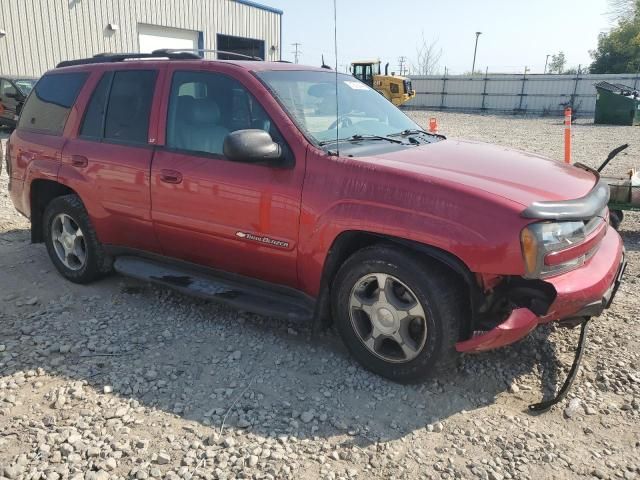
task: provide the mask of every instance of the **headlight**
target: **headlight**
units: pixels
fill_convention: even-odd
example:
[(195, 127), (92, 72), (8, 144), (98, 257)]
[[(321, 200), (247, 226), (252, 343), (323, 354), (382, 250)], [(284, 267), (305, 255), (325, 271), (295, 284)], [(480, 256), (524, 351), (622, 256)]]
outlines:
[(521, 231), (521, 243), (527, 278), (542, 278), (566, 272), (582, 265), (586, 259), (585, 252), (577, 253), (576, 257), (565, 259), (563, 255), (561, 262), (554, 261), (553, 253), (570, 249), (585, 242), (586, 238), (585, 226), (583, 222), (548, 222), (531, 224)]

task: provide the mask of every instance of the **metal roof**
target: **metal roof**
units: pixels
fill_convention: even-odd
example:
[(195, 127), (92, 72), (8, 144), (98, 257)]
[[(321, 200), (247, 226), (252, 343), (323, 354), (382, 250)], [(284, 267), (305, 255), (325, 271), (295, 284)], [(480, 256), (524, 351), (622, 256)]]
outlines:
[(283, 15), (283, 11), (279, 9), (278, 9), (248, 0), (234, 0), (238, 3), (253, 7), (270, 12), (281, 15)]
[(359, 64), (372, 64), (381, 63), (381, 60), (378, 58), (369, 58), (371, 59), (367, 59), (355, 60), (351, 62), (352, 65)]

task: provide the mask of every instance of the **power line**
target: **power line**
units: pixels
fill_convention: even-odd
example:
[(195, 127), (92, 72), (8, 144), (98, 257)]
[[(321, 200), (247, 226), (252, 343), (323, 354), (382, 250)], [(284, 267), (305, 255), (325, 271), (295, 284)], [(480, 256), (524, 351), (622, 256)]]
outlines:
[(407, 61), (407, 59), (405, 56), (401, 56), (398, 58), (399, 66), (400, 76), (404, 76), (405, 74), (405, 65)]
[(301, 53), (303, 52), (299, 51), (299, 47), (303, 44), (299, 43), (294, 43), (291, 45), (295, 47), (295, 51), (291, 53), (295, 54), (294, 55), (294, 63), (298, 64), (299, 62), (299, 55), (303, 54)]

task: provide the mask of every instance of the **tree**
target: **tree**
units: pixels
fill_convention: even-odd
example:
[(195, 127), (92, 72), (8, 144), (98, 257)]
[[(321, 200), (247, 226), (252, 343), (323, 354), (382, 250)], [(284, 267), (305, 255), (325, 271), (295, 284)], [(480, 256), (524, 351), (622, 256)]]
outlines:
[(440, 60), (443, 53), (441, 48), (439, 48), (437, 40), (430, 42), (426, 41), (423, 30), (421, 40), (416, 49), (416, 63), (412, 63), (412, 73), (416, 75), (430, 75), (435, 74), (438, 69)]
[(557, 54), (552, 55), (550, 65), (549, 63), (548, 72), (553, 73), (562, 74), (564, 71), (566, 63), (566, 55), (562, 51)]
[(609, 0), (610, 9), (608, 13), (611, 18), (616, 21), (621, 21), (632, 17), (637, 14), (640, 9), (640, 1), (636, 0)]
[[(640, 71), (640, 0), (633, 0), (632, 15), (621, 18), (616, 27), (607, 33), (600, 33), (598, 40), (598, 46), (596, 50), (590, 52), (594, 61), (590, 67), (590, 73), (631, 73)], [(632, 3), (628, 0), (627, 3)]]

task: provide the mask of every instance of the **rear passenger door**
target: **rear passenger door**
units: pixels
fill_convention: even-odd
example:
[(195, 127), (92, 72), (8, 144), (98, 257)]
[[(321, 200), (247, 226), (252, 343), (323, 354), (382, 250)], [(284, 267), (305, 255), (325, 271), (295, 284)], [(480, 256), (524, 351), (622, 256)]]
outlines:
[(95, 79), (95, 88), (86, 103), (83, 118), (75, 135), (67, 143), (64, 148), (60, 178), (77, 191), (84, 200), (101, 242), (112, 245), (154, 252), (159, 250), (151, 222), (150, 205), (149, 174), (153, 150), (149, 141), (154, 93), (161, 73), (155, 68), (125, 68), (100, 72)]
[[(151, 172), (152, 214), (156, 231), (164, 253), (169, 256), (274, 283), (295, 286), (297, 281), (296, 258), (302, 182), (304, 171), (304, 155), (296, 158), (270, 116), (252, 93), (239, 81), (226, 74), (212, 71), (188, 71), (169, 65), (167, 78), (168, 102), (166, 121), (166, 146), (156, 149)], [(273, 164), (254, 164), (230, 161), (223, 153), (224, 138), (232, 131), (251, 128), (262, 129), (269, 132), (285, 151), (291, 161), (289, 167)]]

